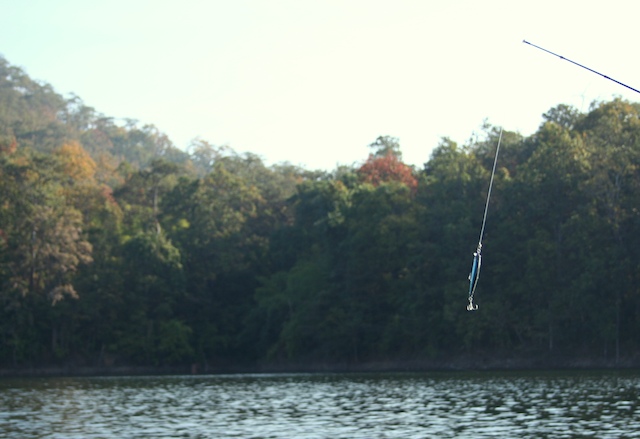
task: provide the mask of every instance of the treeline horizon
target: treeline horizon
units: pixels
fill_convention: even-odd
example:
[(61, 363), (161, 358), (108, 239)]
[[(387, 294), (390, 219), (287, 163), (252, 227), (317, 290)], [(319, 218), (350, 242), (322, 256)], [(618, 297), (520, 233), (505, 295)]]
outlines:
[(462, 145), (443, 137), (421, 169), (403, 163), (400, 141), (388, 135), (372, 139), (371, 154), (360, 163), (328, 171), (310, 170), (284, 163), (267, 167), (258, 156), (196, 139), (187, 152), (179, 150), (155, 125), (121, 124), (85, 105), (78, 96), (62, 97), (49, 85), (35, 81), (0, 56), (0, 368), (167, 366), (201, 365), (202, 370), (264, 365), (363, 364), (375, 362), (437, 362), (464, 356), (472, 366), (480, 358), (579, 358), (614, 364), (633, 364), (639, 356), (640, 322), (640, 104), (619, 99), (593, 103), (586, 113), (561, 103), (544, 114), (538, 130), (528, 137), (504, 128), (483, 243), (483, 266), (476, 295), (479, 311), (467, 313), (468, 276), (479, 233), (500, 128), (487, 124), (477, 139)]

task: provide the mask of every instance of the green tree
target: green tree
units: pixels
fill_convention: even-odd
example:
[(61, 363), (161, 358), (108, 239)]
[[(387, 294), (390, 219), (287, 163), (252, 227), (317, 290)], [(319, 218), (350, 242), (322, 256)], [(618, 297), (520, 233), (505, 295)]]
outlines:
[(591, 200), (591, 205), (600, 224), (599, 232), (590, 237), (595, 249), (602, 255), (598, 260), (602, 260), (599, 267), (598, 300), (597, 306), (602, 311), (597, 326), (601, 330), (592, 337), (606, 345), (615, 345), (615, 358), (619, 361), (623, 342), (627, 350), (637, 342), (637, 338), (631, 335), (637, 333), (637, 317), (631, 311), (638, 297), (637, 280), (639, 253), (633, 239), (637, 234), (637, 206), (639, 201), (640, 187), (636, 174), (640, 168), (640, 106), (618, 99), (595, 106), (577, 126), (592, 152), (590, 177), (585, 186), (585, 191)]
[[(485, 298), (483, 285), (479, 285), (478, 296), (483, 312), (470, 319), (462, 318), (468, 285), (467, 278), (480, 231), (487, 189), (490, 177), (489, 172), (476, 157), (470, 147), (463, 148), (445, 137), (425, 165), (424, 174), (417, 195), (417, 200), (424, 206), (422, 240), (429, 251), (424, 257), (425, 276), (420, 281), (426, 295), (421, 301), (428, 304), (426, 321), (433, 321), (426, 338), (431, 351), (436, 352), (454, 343), (469, 348), (479, 341), (485, 339), (490, 330), (493, 313), (490, 295)], [(485, 238), (485, 249), (489, 254), (491, 232), (488, 228)]]
[[(185, 338), (190, 331), (179, 322), (169, 323), (176, 316), (176, 308), (185, 295), (185, 279), (179, 250), (161, 233), (151, 232), (140, 233), (126, 242), (123, 248), (123, 286), (125, 293), (120, 299), (122, 320), (118, 321), (114, 330), (118, 335), (115, 345), (108, 348), (136, 362), (144, 364), (165, 364), (179, 359), (190, 360), (184, 356), (191, 353), (191, 347), (186, 342)], [(167, 325), (171, 327), (180, 327), (181, 335), (174, 334), (175, 339), (171, 341), (165, 340)], [(176, 348), (174, 352), (170, 347)]]
[(374, 142), (369, 145), (369, 148), (373, 150), (374, 157), (385, 157), (391, 155), (401, 159), (402, 155), (398, 138), (386, 135), (384, 136), (379, 136)]
[(4, 185), (8, 190), (3, 194), (4, 216), (7, 226), (3, 228), (6, 238), (6, 250), (11, 256), (7, 262), (6, 272), (11, 273), (7, 281), (10, 289), (15, 289), (23, 294), (32, 293), (47, 294), (54, 303), (65, 295), (76, 296), (71, 280), (79, 265), (91, 262), (91, 246), (82, 234), (82, 216), (74, 207), (67, 204), (59, 189), (60, 177), (54, 173), (59, 164), (49, 157), (36, 154), (32, 156), (26, 155), (13, 156), (2, 161), (2, 177)]
[[(2, 240), (0, 244), (0, 301), (2, 305), (0, 330), (6, 357), (12, 359), (14, 365), (36, 358), (38, 352), (50, 352), (58, 347), (58, 340), (63, 337), (58, 324), (49, 324), (55, 315), (50, 305), (59, 303), (64, 297), (78, 297), (75, 285), (78, 270), (92, 261), (92, 247), (83, 230), (83, 219), (81, 214), (66, 198), (61, 184), (64, 180), (60, 164), (53, 156), (23, 151), (0, 155), (0, 183), (3, 188), (0, 198), (0, 223)], [(46, 333), (50, 337), (51, 344), (46, 343)]]
[(165, 228), (182, 253), (182, 260), (187, 273), (188, 296), (181, 309), (181, 314), (191, 322), (195, 341), (195, 349), (199, 360), (206, 361), (218, 360), (226, 355), (243, 357), (243, 353), (239, 346), (245, 316), (252, 305), (252, 296), (256, 281), (255, 272), (266, 242), (264, 237), (255, 225), (264, 200), (256, 187), (248, 184), (242, 177), (228, 171), (223, 162), (217, 162), (212, 172), (199, 179), (182, 178), (161, 204)]

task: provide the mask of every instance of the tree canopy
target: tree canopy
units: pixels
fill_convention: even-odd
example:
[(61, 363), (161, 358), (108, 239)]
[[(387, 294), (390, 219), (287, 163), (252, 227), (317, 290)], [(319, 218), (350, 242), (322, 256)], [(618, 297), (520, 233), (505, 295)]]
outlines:
[(637, 358), (640, 329), (640, 245), (640, 109), (640, 104), (619, 99), (594, 103), (586, 114), (563, 104), (546, 111), (536, 132), (526, 137), (505, 127), (485, 234), (483, 271), (476, 295), (480, 310), (470, 314), (465, 311), (468, 273), (479, 232), (499, 129), (487, 124), (476, 140), (460, 145), (444, 137), (420, 170), (403, 162), (399, 138), (380, 136), (370, 144), (372, 153), (360, 163), (327, 172), (303, 169), (284, 163), (267, 167), (259, 157), (197, 139), (188, 152), (178, 150), (157, 127), (112, 119), (85, 105), (76, 95), (66, 99), (0, 57), (0, 368), (68, 365), (101, 367), (199, 365), (203, 371), (280, 366), (391, 364), (445, 364), (453, 359), (520, 358), (532, 361), (575, 358), (606, 364), (627, 364)]

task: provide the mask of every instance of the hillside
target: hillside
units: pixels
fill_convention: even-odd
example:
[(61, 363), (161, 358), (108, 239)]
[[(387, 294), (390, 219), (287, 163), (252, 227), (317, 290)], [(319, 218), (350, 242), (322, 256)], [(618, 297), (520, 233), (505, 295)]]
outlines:
[(199, 370), (310, 369), (320, 367), (364, 368), (371, 364), (420, 367), (508, 367), (515, 365), (637, 365), (640, 328), (639, 254), (640, 213), (640, 105), (618, 99), (594, 104), (587, 114), (561, 104), (544, 114), (538, 131), (528, 138), (505, 128), (485, 234), (482, 273), (476, 297), (480, 310), (466, 313), (468, 275), (479, 232), (499, 128), (487, 125), (480, 141), (462, 146), (443, 138), (421, 170), (406, 165), (396, 138), (383, 135), (371, 143), (371, 154), (359, 165), (338, 168), (329, 173), (305, 170), (285, 164), (268, 167), (257, 157), (197, 140), (188, 153), (177, 150), (156, 127), (117, 122), (84, 105), (79, 97), (63, 98), (49, 85), (33, 81), (23, 72), (0, 59), (0, 367), (19, 371), (28, 368), (175, 368), (193, 365)]

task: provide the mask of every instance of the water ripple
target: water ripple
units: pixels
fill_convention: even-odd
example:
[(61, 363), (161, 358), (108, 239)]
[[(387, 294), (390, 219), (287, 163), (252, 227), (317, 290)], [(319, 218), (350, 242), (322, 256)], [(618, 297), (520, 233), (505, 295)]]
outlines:
[(0, 381), (0, 438), (253, 438), (347, 439), (356, 438), (487, 438), (491, 437), (554, 438), (596, 437), (601, 438), (640, 438), (639, 374), (631, 373), (580, 373), (501, 374), (386, 374), (350, 375), (257, 375), (22, 379)]

